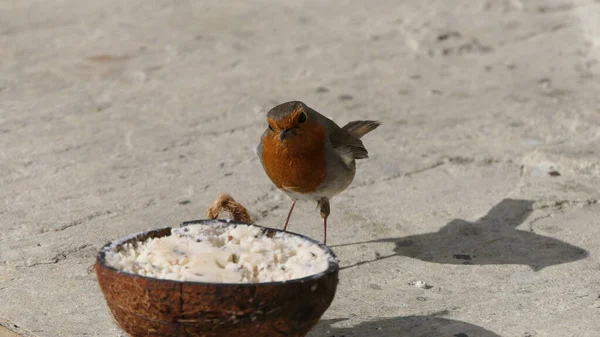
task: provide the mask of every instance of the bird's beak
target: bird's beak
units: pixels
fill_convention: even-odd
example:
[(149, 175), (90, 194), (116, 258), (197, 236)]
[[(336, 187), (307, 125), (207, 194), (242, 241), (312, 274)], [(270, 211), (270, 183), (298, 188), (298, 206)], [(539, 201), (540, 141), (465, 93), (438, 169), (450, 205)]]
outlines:
[(283, 141), (288, 138), (291, 134), (291, 129), (282, 129), (280, 132), (280, 140)]

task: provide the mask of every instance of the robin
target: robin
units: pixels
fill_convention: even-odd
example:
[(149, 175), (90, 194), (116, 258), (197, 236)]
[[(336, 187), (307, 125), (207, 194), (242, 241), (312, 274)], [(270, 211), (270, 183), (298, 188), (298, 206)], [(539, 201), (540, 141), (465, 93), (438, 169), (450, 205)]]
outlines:
[(336, 123), (299, 101), (291, 101), (279, 105), (271, 109), (266, 115), (267, 127), (256, 150), (266, 173), (275, 186), (291, 198), (292, 202), (283, 230), (286, 231), (294, 206), (298, 200), (316, 201), (323, 221), (324, 231), (324, 244), (326, 244), (327, 232), (327, 219), (330, 213), (330, 199), (345, 190), (353, 180), (356, 168), (354, 160), (368, 158), (368, 153), (360, 138), (380, 125), (378, 121), (353, 121), (340, 128)]

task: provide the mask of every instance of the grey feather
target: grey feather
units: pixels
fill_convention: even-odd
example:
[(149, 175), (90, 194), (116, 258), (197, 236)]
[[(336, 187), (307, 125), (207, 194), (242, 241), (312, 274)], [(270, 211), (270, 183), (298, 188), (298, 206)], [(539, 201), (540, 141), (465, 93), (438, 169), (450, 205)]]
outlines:
[(343, 144), (333, 148), (342, 158), (347, 165), (350, 165), (353, 160), (357, 159), (364, 159), (368, 158), (368, 154), (367, 150), (363, 147), (359, 147), (347, 145), (343, 145)]

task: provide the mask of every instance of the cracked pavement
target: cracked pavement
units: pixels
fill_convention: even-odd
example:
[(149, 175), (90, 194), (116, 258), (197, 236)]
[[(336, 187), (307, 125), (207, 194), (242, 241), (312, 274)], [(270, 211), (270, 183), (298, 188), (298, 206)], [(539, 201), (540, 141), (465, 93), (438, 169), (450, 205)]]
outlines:
[[(281, 227), (290, 201), (271, 186), (253, 151), (263, 130), (266, 110), (283, 101), (299, 99), (341, 124), (356, 119), (379, 119), (384, 125), (363, 138), (371, 158), (359, 161), (352, 187), (332, 200), (328, 242), (341, 260), (340, 284), (333, 304), (309, 336), (386, 337), (390, 336), (529, 337), (556, 336), (597, 336), (600, 329), (600, 263), (600, 126), (600, 3), (596, 1), (463, 0), (397, 1), (214, 1), (96, 2), (23, 0), (0, 3), (0, 261), (0, 337), (10, 330), (23, 336), (119, 336), (91, 271), (96, 253), (106, 242), (135, 232), (202, 218), (215, 197), (227, 192), (246, 207), (261, 225)], [(290, 224), (291, 230), (321, 239), (320, 216), (312, 204), (298, 204)], [(432, 286), (429, 290), (411, 286), (417, 279)]]

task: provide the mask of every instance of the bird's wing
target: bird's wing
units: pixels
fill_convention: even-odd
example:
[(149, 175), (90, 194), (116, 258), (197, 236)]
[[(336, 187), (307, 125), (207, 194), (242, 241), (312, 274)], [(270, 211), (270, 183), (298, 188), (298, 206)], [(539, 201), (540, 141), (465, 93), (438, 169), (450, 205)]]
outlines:
[(333, 148), (336, 152), (344, 161), (348, 165), (354, 160), (368, 158), (368, 153), (361, 140), (348, 131), (343, 128), (340, 128), (335, 122), (313, 110), (318, 117), (321, 124), (326, 129), (329, 136), (329, 140)]
[(333, 136), (332, 145), (335, 141), (338, 145), (333, 147), (348, 165), (353, 159), (361, 159), (368, 158), (368, 152), (360, 139), (363, 136), (367, 133), (377, 128), (380, 124), (379, 122), (366, 120), (368, 121), (354, 121), (347, 124), (332, 134)]

